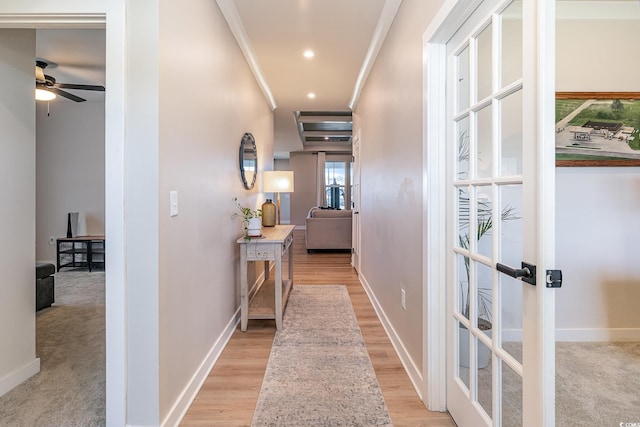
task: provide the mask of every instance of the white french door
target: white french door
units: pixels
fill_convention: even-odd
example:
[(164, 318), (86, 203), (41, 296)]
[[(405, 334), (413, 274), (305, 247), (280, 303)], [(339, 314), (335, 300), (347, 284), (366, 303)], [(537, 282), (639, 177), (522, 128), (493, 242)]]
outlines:
[[(553, 46), (553, 0), (484, 0), (446, 43), (447, 202), (447, 406), (458, 426), (554, 426), (555, 361), (554, 350), (554, 290), (546, 287), (546, 270), (553, 268), (555, 243), (554, 216), (555, 168), (553, 134), (554, 79)], [(500, 271), (525, 277), (528, 282), (508, 276)], [(533, 277), (533, 266), (537, 266), (537, 277)]]
[(360, 243), (361, 239), (360, 228), (360, 187), (361, 183), (360, 172), (360, 134), (359, 131), (353, 139), (352, 150), (353, 159), (352, 166), (353, 177), (351, 198), (352, 200), (352, 215), (353, 219), (352, 224), (352, 265), (360, 274)]

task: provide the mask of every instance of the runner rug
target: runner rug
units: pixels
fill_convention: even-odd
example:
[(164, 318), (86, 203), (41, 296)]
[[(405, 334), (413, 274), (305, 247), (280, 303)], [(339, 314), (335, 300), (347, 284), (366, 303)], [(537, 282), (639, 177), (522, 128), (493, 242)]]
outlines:
[(276, 333), (252, 424), (253, 427), (274, 426), (392, 426), (391, 420), (364, 343), (346, 287), (342, 285), (298, 285), (293, 288), (285, 314), (282, 330)]

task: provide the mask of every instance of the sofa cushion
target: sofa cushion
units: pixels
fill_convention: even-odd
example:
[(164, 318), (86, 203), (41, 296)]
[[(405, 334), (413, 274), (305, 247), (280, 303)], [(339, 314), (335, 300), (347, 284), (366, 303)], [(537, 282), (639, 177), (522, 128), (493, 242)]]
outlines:
[(55, 274), (55, 267), (53, 264), (49, 263), (40, 262), (36, 262), (36, 277), (37, 279), (41, 279), (51, 275)]
[(316, 218), (346, 218), (351, 217), (352, 213), (350, 210), (341, 210), (325, 209), (321, 209), (313, 208), (309, 213), (309, 217)]

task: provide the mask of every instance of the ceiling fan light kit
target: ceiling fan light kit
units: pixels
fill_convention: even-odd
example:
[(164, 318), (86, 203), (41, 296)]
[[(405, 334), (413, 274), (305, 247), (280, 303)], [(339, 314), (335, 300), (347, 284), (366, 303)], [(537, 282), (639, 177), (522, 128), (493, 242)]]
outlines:
[(104, 86), (98, 85), (72, 84), (56, 83), (56, 79), (48, 75), (44, 74), (44, 69), (47, 67), (48, 63), (44, 61), (37, 60), (35, 69), (36, 87), (36, 91), (35, 96), (36, 100), (49, 101), (56, 98), (56, 95), (58, 95), (76, 102), (83, 102), (87, 100), (64, 90), (61, 89), (100, 91), (104, 92), (105, 90)]
[(38, 101), (49, 101), (55, 99), (57, 95), (54, 93), (43, 89), (37, 88), (35, 90), (35, 99)]

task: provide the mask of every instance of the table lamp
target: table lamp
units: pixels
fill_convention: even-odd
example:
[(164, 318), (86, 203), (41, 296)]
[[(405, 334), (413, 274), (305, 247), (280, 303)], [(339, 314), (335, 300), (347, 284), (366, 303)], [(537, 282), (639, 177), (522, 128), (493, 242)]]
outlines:
[(277, 224), (281, 225), (280, 200), (280, 192), (294, 192), (294, 175), (293, 171), (265, 171), (263, 174), (263, 192), (273, 193), (277, 193)]

